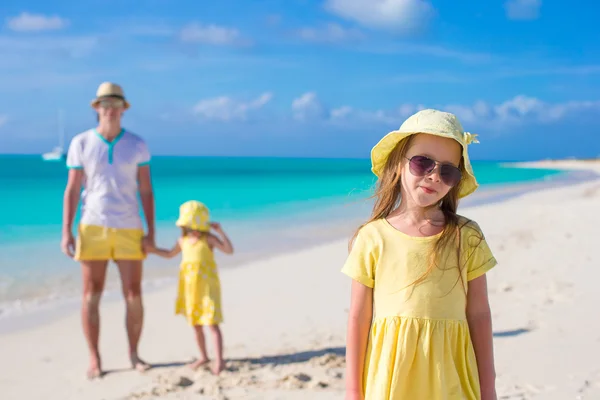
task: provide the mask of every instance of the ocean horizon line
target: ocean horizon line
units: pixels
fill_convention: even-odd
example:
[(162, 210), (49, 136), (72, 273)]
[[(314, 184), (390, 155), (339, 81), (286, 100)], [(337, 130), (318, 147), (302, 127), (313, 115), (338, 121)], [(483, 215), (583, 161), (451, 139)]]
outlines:
[[(151, 158), (158, 158), (162, 159), (171, 158), (188, 158), (219, 159), (271, 159), (275, 160), (279, 159), (296, 160), (327, 160), (370, 161), (370, 157), (357, 157), (337, 156), (319, 157), (315, 156), (279, 155), (204, 155), (201, 154), (197, 155), (184, 154), (180, 155), (174, 154), (165, 154), (153, 153)], [(600, 160), (600, 158), (582, 158), (574, 157), (554, 158), (511, 159), (499, 159), (471, 158), (471, 161), (489, 163), (517, 163), (526, 162), (549, 161), (574, 160), (591, 161)], [(42, 153), (4, 153), (0, 152), (0, 157), (4, 157), (8, 158), (13, 157), (41, 158)]]

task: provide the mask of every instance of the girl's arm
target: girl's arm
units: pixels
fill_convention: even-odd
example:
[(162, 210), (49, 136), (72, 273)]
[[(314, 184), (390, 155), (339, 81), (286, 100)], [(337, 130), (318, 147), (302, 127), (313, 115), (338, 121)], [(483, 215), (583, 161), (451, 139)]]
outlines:
[(373, 289), (353, 280), (351, 291), (351, 301), (348, 320), (346, 354), (346, 400), (363, 399), (363, 374), (368, 338), (372, 320), (373, 308)]
[(211, 223), (211, 227), (220, 235), (220, 238), (212, 234), (209, 234), (208, 239), (208, 244), (212, 247), (216, 247), (221, 251), (226, 254), (233, 254), (234, 251), (233, 246), (230, 240), (226, 234), (221, 227), (220, 224), (215, 222), (216, 223)]
[(155, 247), (152, 247), (149, 251), (149, 252), (165, 258), (172, 258), (176, 256), (181, 252), (181, 248), (179, 242), (179, 241), (169, 250), (163, 249)]
[(493, 351), (493, 336), (490, 306), (489, 306), (486, 274), (469, 281), (467, 296), (467, 318), (476, 357), (481, 390), (482, 400), (496, 400), (494, 356)]

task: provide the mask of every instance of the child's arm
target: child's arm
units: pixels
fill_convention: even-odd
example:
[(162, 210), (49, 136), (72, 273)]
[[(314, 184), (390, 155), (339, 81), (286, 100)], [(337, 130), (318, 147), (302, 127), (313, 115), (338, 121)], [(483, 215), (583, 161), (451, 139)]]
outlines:
[(149, 249), (149, 252), (165, 258), (172, 258), (176, 256), (181, 252), (181, 248), (178, 240), (177, 243), (169, 250), (153, 247)]
[(212, 234), (209, 234), (208, 239), (208, 244), (212, 247), (216, 247), (221, 251), (226, 254), (233, 254), (234, 251), (233, 246), (230, 240), (226, 234), (221, 227), (219, 223), (213, 222), (215, 223), (211, 223), (211, 227), (220, 235), (220, 238)]
[(486, 274), (469, 281), (467, 299), (467, 318), (476, 357), (481, 390), (482, 400), (496, 400), (495, 379), (496, 375), (495, 373), (493, 349), (493, 336), (490, 306), (489, 307)]
[(373, 293), (373, 289), (353, 280), (351, 291), (351, 301), (348, 320), (346, 354), (346, 400), (363, 399), (363, 374), (368, 338), (372, 320)]

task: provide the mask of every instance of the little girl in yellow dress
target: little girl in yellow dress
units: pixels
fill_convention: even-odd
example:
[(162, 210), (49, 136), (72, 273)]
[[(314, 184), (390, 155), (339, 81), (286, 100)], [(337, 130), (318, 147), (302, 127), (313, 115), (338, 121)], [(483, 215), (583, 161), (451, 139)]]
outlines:
[(407, 119), (400, 128), (381, 139), (371, 152), (372, 170), (378, 179), (372, 216), (358, 231), (352, 242), (351, 250), (342, 271), (352, 279), (351, 299), (348, 322), (346, 354), (346, 400), (496, 400), (491, 314), (488, 299), (486, 273), (497, 264), (478, 223), (457, 214), (458, 200), (472, 194), (478, 186), (468, 155), (468, 146), (475, 141), (474, 135), (464, 131), (455, 115), (430, 109), (420, 111)]
[[(221, 294), (220, 281), (213, 253), (214, 247), (227, 254), (233, 254), (233, 247), (228, 237), (217, 222), (209, 223), (209, 211), (205, 205), (197, 201), (188, 201), (180, 206), (180, 215), (176, 223), (182, 230), (182, 235), (171, 250), (155, 248), (149, 251), (165, 258), (172, 258), (182, 252), (182, 260), (180, 266), (178, 292), (175, 313), (184, 315), (190, 325), (194, 327), (196, 337), (200, 352), (200, 358), (192, 364), (192, 368), (196, 369), (208, 362), (203, 327), (207, 325), (213, 337), (217, 355), (215, 364), (212, 369), (214, 374), (219, 374), (224, 368), (222, 344), (222, 336), (219, 326), (223, 321), (221, 306)], [(210, 232), (211, 228), (220, 236), (215, 235)]]

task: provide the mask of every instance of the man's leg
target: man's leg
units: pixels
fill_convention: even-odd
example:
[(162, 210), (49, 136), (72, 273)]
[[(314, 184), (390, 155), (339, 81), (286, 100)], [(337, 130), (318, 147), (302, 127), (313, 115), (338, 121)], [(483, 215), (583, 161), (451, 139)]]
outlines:
[(141, 292), (142, 268), (142, 260), (116, 260), (118, 266), (121, 278), (123, 294), (126, 304), (126, 323), (129, 345), (129, 351), (132, 367), (143, 372), (148, 369), (149, 365), (140, 359), (138, 355), (138, 345), (142, 330), (143, 324), (143, 306)]
[(104, 286), (108, 261), (81, 261), (82, 274), (83, 280), (83, 298), (81, 311), (81, 315), (84, 334), (87, 342), (90, 355), (90, 364), (87, 373), (88, 378), (91, 379), (101, 376), (102, 372), (99, 350), (99, 339), (100, 325), (99, 304)]

